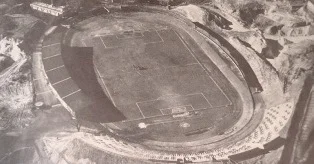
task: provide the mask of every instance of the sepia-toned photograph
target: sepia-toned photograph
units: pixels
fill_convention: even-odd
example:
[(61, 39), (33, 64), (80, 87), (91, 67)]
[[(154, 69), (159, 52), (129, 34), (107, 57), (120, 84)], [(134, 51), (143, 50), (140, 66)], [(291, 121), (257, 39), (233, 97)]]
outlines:
[(200, 164), (314, 164), (314, 0), (0, 0), (0, 164)]

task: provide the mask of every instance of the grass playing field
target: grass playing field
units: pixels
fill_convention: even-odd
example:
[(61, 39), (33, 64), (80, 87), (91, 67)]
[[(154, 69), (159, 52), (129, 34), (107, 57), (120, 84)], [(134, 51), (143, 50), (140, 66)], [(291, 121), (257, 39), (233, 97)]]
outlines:
[(94, 59), (96, 67), (101, 77), (107, 93), (118, 108), (123, 111), (129, 120), (141, 119), (159, 116), (167, 114), (171, 114), (171, 112), (162, 112), (168, 109), (182, 106), (184, 107), (189, 106), (191, 110), (197, 110), (229, 105), (231, 104), (230, 100), (203, 67), (178, 34), (173, 29), (132, 32), (114, 35), (100, 36), (90, 39), (82, 40), (88, 46), (94, 47)]
[[(93, 47), (95, 70), (104, 91), (118, 109), (126, 116), (127, 120), (114, 125), (119, 129), (126, 130), (127, 133), (141, 133), (140, 123), (144, 123), (144, 129), (149, 135), (149, 139), (164, 141), (173, 141), (196, 140), (205, 136), (196, 135), (213, 129), (213, 135), (217, 135), (221, 129), (225, 129), (234, 123), (239, 117), (241, 113), (242, 109), (235, 109), (232, 99), (224, 90), (231, 90), (225, 80), (212, 78), (212, 74), (217, 74), (217, 70), (209, 70), (208, 64), (213, 65), (208, 57), (204, 57), (204, 53), (199, 54), (195, 49), (195, 44), (192, 49), (184, 37), (177, 30), (169, 28), (140, 30), (126, 30), (119, 32), (95, 35), (91, 37), (85, 37), (81, 41), (82, 45), (89, 47)], [(150, 128), (145, 128), (146, 124)], [(180, 135), (185, 137), (180, 138)]]

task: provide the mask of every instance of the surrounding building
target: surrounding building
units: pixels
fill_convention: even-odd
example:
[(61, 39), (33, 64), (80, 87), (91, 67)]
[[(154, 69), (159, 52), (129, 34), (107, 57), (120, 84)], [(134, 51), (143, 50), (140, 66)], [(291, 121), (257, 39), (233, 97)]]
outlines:
[(60, 16), (61, 15), (66, 11), (66, 7), (64, 6), (54, 6), (51, 4), (49, 4), (41, 2), (34, 2), (30, 4), (31, 8), (35, 10), (56, 16)]

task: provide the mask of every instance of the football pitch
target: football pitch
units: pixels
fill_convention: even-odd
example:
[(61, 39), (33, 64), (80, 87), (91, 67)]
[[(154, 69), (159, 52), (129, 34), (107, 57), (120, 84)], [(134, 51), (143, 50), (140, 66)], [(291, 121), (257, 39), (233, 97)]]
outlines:
[(94, 62), (96, 72), (100, 78), (101, 83), (107, 95), (118, 109), (122, 111), (127, 118), (127, 121), (132, 121), (172, 115), (193, 111), (206, 110), (232, 105), (232, 103), (227, 95), (223, 90), (211, 76), (208, 71), (198, 59), (181, 36), (173, 29), (149, 29), (141, 31), (124, 31), (120, 33), (105, 35), (99, 35), (82, 40), (83, 45), (94, 48)]

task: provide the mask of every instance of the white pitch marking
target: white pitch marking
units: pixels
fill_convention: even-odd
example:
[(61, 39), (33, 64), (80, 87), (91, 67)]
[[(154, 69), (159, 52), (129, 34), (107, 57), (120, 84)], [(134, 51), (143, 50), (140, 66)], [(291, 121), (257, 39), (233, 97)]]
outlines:
[[(193, 110), (194, 110), (193, 106), (191, 104), (185, 105), (176, 106), (165, 108), (159, 109), (162, 114), (165, 115), (167, 115), (163, 113), (163, 111), (168, 109), (175, 108), (186, 107), (190, 106), (192, 109)], [(188, 110), (188, 112), (189, 112), (189, 111)]]
[(166, 109), (159, 109), (159, 110), (162, 114), (163, 115), (167, 115), (163, 113), (164, 112), (162, 111)]
[[(123, 38), (119, 38), (117, 34), (114, 36), (118, 39), (122, 39), (120, 40), (126, 39), (139, 38), (141, 38), (145, 36), (141, 33), (143, 32), (140, 32), (141, 36), (135, 36)], [(122, 33), (122, 35), (123, 35), (123, 34)]]
[(143, 118), (139, 118), (130, 120), (125, 120), (121, 122), (128, 122), (142, 120), (147, 119), (154, 118), (162, 116), (164, 116), (162, 113), (161, 115), (157, 115)]
[[(197, 110), (201, 110), (200, 109), (196, 109), (191, 105), (189, 106), (191, 106), (193, 111)], [(202, 109), (202, 108), (201, 107), (201, 109)]]
[(53, 44), (42, 46), (42, 48), (50, 47), (51, 46), (59, 45), (61, 43), (53, 43)]
[(174, 31), (176, 35), (177, 35), (180, 40), (185, 46), (193, 57), (203, 69), (210, 78), (218, 88), (224, 95), (227, 99), (229, 102), (230, 103), (232, 103), (230, 99), (229, 98), (219, 86), (213, 78), (211, 77), (206, 69), (199, 61), (195, 56), (193, 53), (182, 39), (176, 31)]
[(204, 98), (211, 107), (213, 107), (213, 106), (205, 96), (203, 93), (201, 93)]
[[(144, 45), (151, 44), (164, 43), (164, 41), (157, 31), (155, 30), (158, 35), (158, 37), (159, 37), (161, 41), (149, 42), (143, 43)], [(123, 47), (124, 46), (114, 46), (110, 47), (106, 46), (102, 38), (101, 39), (101, 35), (96, 36), (94, 37), (99, 37), (101, 40), (106, 50), (107, 49), (111, 49)], [(141, 38), (139, 37), (131, 37), (134, 38)], [(113, 35), (116, 36), (117, 39), (117, 35)], [(143, 37), (144, 37), (144, 36), (142, 33)], [(119, 39), (121, 39), (120, 37)], [(128, 39), (127, 37), (126, 39)]]
[(137, 103), (136, 104), (143, 118), (144, 120), (145, 118), (145, 117), (142, 111)]
[[(224, 107), (226, 107), (226, 105), (220, 105), (222, 106), (210, 107), (212, 108), (206, 108), (194, 109), (192, 105), (192, 107), (194, 111), (197, 111), (210, 109)], [(145, 118), (136, 118), (138, 119), (127, 120), (121, 121), (124, 122), (129, 122), (141, 120), (145, 120), (143, 119)], [(163, 115), (154, 115), (156, 116), (146, 117), (145, 119), (154, 118), (162, 116), (165, 116)], [(166, 122), (160, 122), (160, 124), (163, 123), (168, 123)], [(231, 106), (229, 105), (227, 105), (227, 106)], [(181, 121), (180, 119), (179, 121)]]
[(163, 116), (162, 113), (161, 115), (157, 115), (143, 118), (139, 118), (130, 120), (125, 120), (121, 122), (128, 122), (142, 120), (147, 119), (154, 118), (158, 117)]
[(104, 46), (106, 49), (107, 47), (104, 42), (102, 38), (100, 36), (99, 38)]
[(117, 107), (111, 94), (109, 91), (109, 90), (106, 85), (98, 69), (96, 68), (97, 73), (99, 77), (100, 77), (103, 84), (105, 88), (107, 93), (108, 93), (109, 97), (111, 100), (114, 106)]
[[(161, 99), (163, 97), (168, 95), (163, 95), (156, 99), (143, 101), (137, 102), (136, 103), (136, 104), (139, 109), (141, 113), (144, 118), (152, 118), (150, 117), (145, 117), (138, 104), (142, 103), (151, 102), (157, 101)], [(207, 101), (208, 104), (212, 107), (213, 107), (208, 101), (204, 95), (202, 94), (204, 93), (192, 93), (194, 94), (180, 95), (174, 95), (170, 98), (180, 97), (181, 96), (187, 97), (185, 96), (201, 95), (204, 97), (205, 101)], [(151, 116), (154, 117), (160, 116), (164, 115), (162, 111), (159, 111), (163, 114), (161, 115)], [(192, 106), (193, 110), (194, 110), (194, 109)], [(183, 105), (186, 106), (188, 105)], [(167, 107), (166, 109), (168, 109)]]
[[(159, 97), (156, 99), (143, 101), (137, 102), (135, 103), (140, 103), (151, 102), (159, 100), (168, 95), (169, 96), (171, 95), (167, 94), (165, 95), (163, 95)], [(183, 96), (190, 96), (197, 95), (201, 95), (201, 93), (192, 93), (190, 94), (182, 95), (176, 94), (172, 94), (174, 95), (170, 98), (173, 98)]]
[(164, 41), (162, 37), (161, 37), (157, 30), (155, 30), (157, 34), (160, 38), (162, 41), (163, 43)]

